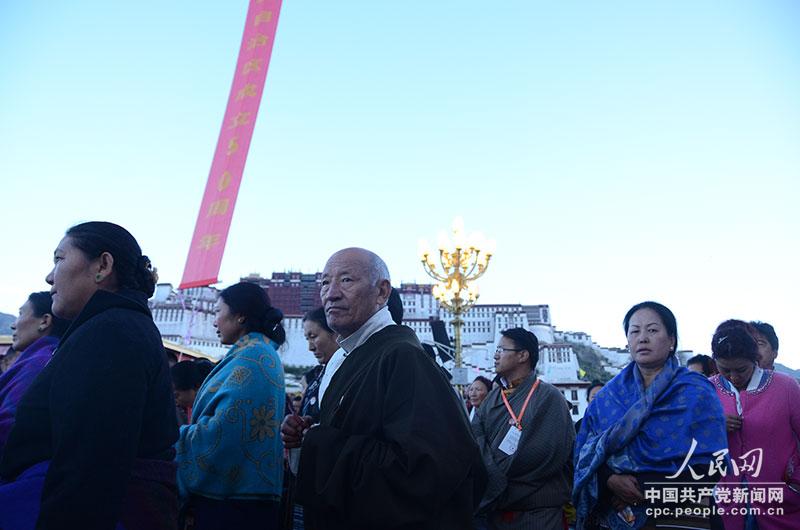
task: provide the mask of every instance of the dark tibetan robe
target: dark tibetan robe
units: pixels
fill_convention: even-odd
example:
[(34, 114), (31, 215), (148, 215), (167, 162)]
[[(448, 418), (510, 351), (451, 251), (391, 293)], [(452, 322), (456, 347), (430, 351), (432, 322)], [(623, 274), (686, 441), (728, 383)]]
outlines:
[[(481, 506), (481, 511), (531, 511), (544, 508), (560, 508), (570, 500), (572, 477), (572, 456), (575, 434), (567, 402), (559, 390), (542, 380), (533, 394), (521, 420), (522, 428), (518, 448), (512, 456), (498, 449), (510, 429), (515, 427), (509, 424), (510, 416), (502, 399), (501, 388), (494, 388), (481, 404), (472, 423), (472, 428), (487, 467), (489, 480)], [(536, 379), (536, 374), (531, 374), (507, 398), (515, 413), (519, 413)]]
[[(126, 529), (161, 530), (175, 528), (177, 516), (177, 494), (175, 484), (174, 444), (178, 433), (169, 367), (159, 332), (153, 322), (145, 295), (137, 291), (123, 290), (115, 293), (99, 290), (92, 297), (66, 333), (50, 361), (33, 381), (18, 405), (15, 424), (0, 462), (0, 481), (0, 527), (9, 530), (21, 525), (5, 521), (6, 514), (34, 519), (38, 510), (37, 530), (112, 529), (118, 522)], [(31, 502), (30, 508), (5, 511), (16, 494)]]
[(425, 353), (413, 331), (409, 327), (392, 325), (379, 331), (350, 353), (335, 374), (324, 395), (320, 423), (307, 432), (302, 447), (298, 478), (298, 499), (318, 529), (468, 529), (473, 527), (473, 513), (482, 495), (486, 479), (486, 473), (463, 407), (438, 367)]

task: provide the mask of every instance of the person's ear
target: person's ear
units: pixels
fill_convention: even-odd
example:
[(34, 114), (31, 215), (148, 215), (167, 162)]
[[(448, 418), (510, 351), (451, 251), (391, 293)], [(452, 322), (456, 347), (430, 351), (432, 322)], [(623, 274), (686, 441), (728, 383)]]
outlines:
[(378, 298), (378, 305), (383, 306), (387, 304), (392, 288), (389, 280), (384, 279), (379, 282), (378, 287), (379, 291)]
[(519, 352), (518, 352), (520, 356), (520, 364), (529, 363), (530, 358), (530, 354), (528, 350), (524, 349)]
[(95, 282), (99, 284), (108, 280), (114, 271), (113, 267), (114, 265), (114, 257), (108, 252), (103, 252), (97, 259), (97, 265), (95, 277)]
[(52, 323), (52, 314), (46, 313), (40, 318), (40, 322), (36, 329), (40, 332), (46, 332), (50, 327)]

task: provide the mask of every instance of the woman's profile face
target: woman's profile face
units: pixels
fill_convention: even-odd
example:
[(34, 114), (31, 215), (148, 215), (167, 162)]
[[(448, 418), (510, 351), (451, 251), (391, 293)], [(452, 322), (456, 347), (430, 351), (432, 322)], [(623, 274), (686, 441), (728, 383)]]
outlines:
[(61, 241), (54, 252), (54, 267), (46, 278), (46, 282), (51, 285), (52, 305), (53, 314), (59, 317), (70, 320), (75, 319), (98, 288), (94, 260), (88, 259), (81, 250), (74, 246), (70, 237), (66, 236)]
[(326, 364), (330, 359), (339, 346), (335, 339), (335, 334), (326, 330), (318, 323), (311, 320), (307, 320), (303, 322), (303, 328), (305, 337), (308, 342), (308, 348), (315, 356), (320, 364)]
[(650, 368), (658, 368), (663, 366), (675, 346), (675, 339), (669, 335), (660, 315), (651, 308), (642, 308), (634, 313), (629, 322), (627, 338), (629, 350), (634, 361), (639, 367)]
[(217, 334), (220, 340), (223, 345), (230, 345), (234, 343), (245, 334), (245, 330), (242, 318), (240, 315), (233, 314), (230, 308), (220, 296), (217, 301), (215, 307), (215, 318), (213, 324), (217, 330)]
[(46, 329), (38, 330), (43, 326), (42, 317), (36, 317), (30, 299), (20, 307), (17, 319), (11, 324), (12, 334), (12, 345), (15, 351), (22, 352), (34, 342), (41, 337), (47, 334)]
[(468, 395), (470, 402), (473, 407), (478, 407), (486, 397), (489, 391), (484, 384), (480, 381), (474, 381), (470, 386), (468, 391)]

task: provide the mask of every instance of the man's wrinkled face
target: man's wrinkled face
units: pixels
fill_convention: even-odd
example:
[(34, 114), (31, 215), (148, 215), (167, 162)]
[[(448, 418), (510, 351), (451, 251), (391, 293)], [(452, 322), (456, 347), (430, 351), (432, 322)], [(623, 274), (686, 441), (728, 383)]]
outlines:
[[(381, 289), (381, 283), (370, 274), (371, 267), (369, 257), (356, 249), (348, 249), (336, 253), (329, 259), (323, 271), (321, 290), (320, 294), (329, 327), (345, 339), (356, 331), (385, 304), (388, 297), (388, 289)], [(383, 281), (388, 285), (388, 281)]]

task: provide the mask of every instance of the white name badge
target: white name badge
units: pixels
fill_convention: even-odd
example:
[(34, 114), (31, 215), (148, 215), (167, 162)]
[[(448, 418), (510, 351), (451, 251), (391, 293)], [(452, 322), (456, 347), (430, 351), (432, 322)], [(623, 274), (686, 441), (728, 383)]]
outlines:
[(503, 452), (509, 455), (513, 455), (516, 451), (520, 440), (521, 434), (521, 430), (512, 425), (509, 429), (503, 440), (499, 446), (499, 449)]

